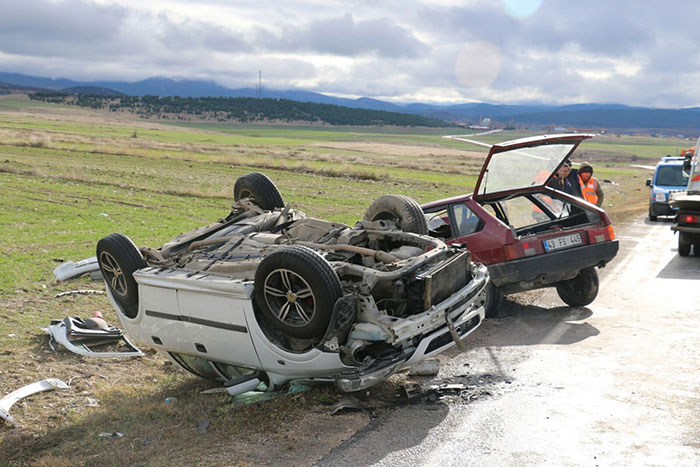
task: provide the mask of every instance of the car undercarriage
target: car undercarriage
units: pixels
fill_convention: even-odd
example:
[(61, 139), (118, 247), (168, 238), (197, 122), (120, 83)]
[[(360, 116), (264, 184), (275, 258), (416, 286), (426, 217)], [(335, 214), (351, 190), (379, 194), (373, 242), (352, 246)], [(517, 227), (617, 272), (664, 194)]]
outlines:
[[(485, 267), (472, 262), (469, 250), (460, 246), (449, 246), (437, 238), (404, 230), (425, 230), (425, 226), (411, 226), (411, 219), (424, 219), (417, 204), (406, 197), (380, 197), (378, 214), (353, 226), (306, 217), (304, 213), (283, 205), (273, 182), (257, 172), (238, 180), (248, 191), (239, 189), (231, 213), (220, 221), (182, 234), (157, 249), (146, 247), (137, 248), (127, 237), (115, 233), (99, 241), (96, 254), (108, 287), (108, 293), (128, 334), (138, 343), (154, 346), (194, 374), (235, 385), (243, 379), (247, 388), (255, 378), (274, 388), (292, 379), (333, 379), (342, 390), (358, 390), (376, 383), (401, 368), (440, 352), (460, 341), (478, 326), (483, 318), (484, 290), (489, 278)], [(383, 215), (394, 212), (409, 209), (407, 219)]]

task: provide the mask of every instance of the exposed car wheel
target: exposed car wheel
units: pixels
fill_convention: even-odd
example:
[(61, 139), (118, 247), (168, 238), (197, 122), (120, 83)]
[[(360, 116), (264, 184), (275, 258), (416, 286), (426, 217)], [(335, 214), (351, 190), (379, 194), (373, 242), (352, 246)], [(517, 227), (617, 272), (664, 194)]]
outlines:
[(114, 298), (124, 315), (130, 318), (135, 318), (138, 312), (138, 286), (132, 274), (137, 270), (146, 267), (146, 263), (138, 249), (128, 237), (118, 233), (113, 233), (98, 241), (96, 249), (97, 260), (104, 279)]
[(284, 203), (280, 192), (272, 180), (262, 173), (256, 172), (251, 172), (237, 179), (234, 186), (234, 201), (244, 198), (248, 198), (256, 205), (265, 210), (271, 210), (284, 207)]
[(599, 287), (599, 279), (596, 270), (592, 267), (581, 270), (575, 278), (558, 283), (556, 287), (557, 292), (561, 299), (567, 304), (571, 306), (585, 306), (593, 302), (598, 293)]
[(486, 297), (484, 305), (486, 317), (493, 317), (498, 315), (498, 311), (502, 308), (504, 300), (504, 296), (500, 289), (491, 282), (490, 281), (485, 290)]
[(424, 215), (419, 205), (412, 198), (401, 195), (385, 195), (374, 201), (369, 207), (364, 215), (364, 219), (369, 221), (386, 220), (391, 221), (396, 224), (398, 228), (404, 231), (424, 235), (428, 235), (428, 226)]
[(683, 234), (679, 232), (678, 245), (678, 252), (680, 256), (687, 256), (690, 254), (691, 244), (686, 242)]
[(342, 295), (340, 280), (328, 262), (314, 251), (306, 247), (295, 245), (284, 247), (265, 257), (258, 267), (255, 277), (255, 299), (267, 322), (277, 330), (288, 336), (301, 339), (319, 339), (326, 333), (335, 303)]

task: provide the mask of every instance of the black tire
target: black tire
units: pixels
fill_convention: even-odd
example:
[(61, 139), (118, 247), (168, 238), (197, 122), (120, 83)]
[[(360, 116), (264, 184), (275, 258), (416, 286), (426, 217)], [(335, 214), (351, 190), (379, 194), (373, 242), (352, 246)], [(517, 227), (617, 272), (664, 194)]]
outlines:
[(592, 267), (581, 270), (575, 278), (561, 282), (556, 285), (556, 289), (558, 294), (563, 301), (570, 306), (586, 306), (593, 302), (597, 295), (599, 290), (599, 279), (595, 269)]
[(392, 221), (401, 230), (408, 232), (426, 235), (428, 234), (428, 226), (424, 215), (419, 205), (412, 198), (401, 195), (385, 195), (374, 201), (369, 207), (364, 215), (364, 219), (369, 221), (386, 220)]
[(327, 261), (313, 250), (302, 246), (294, 245), (283, 247), (264, 258), (256, 271), (254, 296), (266, 322), (277, 330), (290, 337), (302, 339), (321, 339), (327, 330), (335, 303), (343, 295), (339, 278)]
[(256, 172), (251, 172), (237, 179), (234, 186), (234, 200), (237, 201), (243, 198), (247, 198), (256, 205), (265, 210), (271, 211), (276, 208), (281, 208), (285, 206), (280, 192), (272, 180), (262, 173)]
[(490, 281), (486, 288), (486, 297), (484, 305), (486, 317), (493, 317), (498, 316), (498, 311), (502, 308), (504, 301), (504, 296), (500, 289), (491, 282)]
[(650, 213), (649, 216), (649, 220), (655, 222), (657, 221), (657, 216)]
[(693, 247), (694, 253), (694, 254), (696, 257), (700, 257), (700, 243), (695, 243)]
[(687, 256), (690, 254), (691, 244), (686, 242), (683, 233), (679, 233), (678, 242), (678, 252), (680, 256)]
[(146, 263), (138, 249), (128, 237), (118, 233), (113, 233), (98, 241), (96, 249), (97, 260), (103, 277), (113, 297), (126, 317), (133, 319), (137, 316), (139, 307), (138, 290), (138, 285), (133, 277), (133, 273), (137, 270), (146, 267)]

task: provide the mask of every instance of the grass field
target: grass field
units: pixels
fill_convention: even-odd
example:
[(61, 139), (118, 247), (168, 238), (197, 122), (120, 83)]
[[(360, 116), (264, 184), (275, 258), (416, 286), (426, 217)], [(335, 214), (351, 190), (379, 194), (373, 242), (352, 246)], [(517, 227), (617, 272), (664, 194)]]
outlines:
[[(119, 323), (104, 295), (74, 295), (56, 299), (56, 293), (78, 289), (104, 290), (103, 284), (84, 280), (56, 284), (51, 271), (62, 261), (92, 257), (97, 239), (114, 231), (127, 234), (139, 245), (157, 246), (181, 232), (226, 216), (232, 202), (231, 190), (237, 177), (253, 170), (262, 170), (275, 181), (287, 202), (313, 216), (352, 224), (375, 198), (388, 193), (405, 194), (424, 202), (471, 191), (486, 150), (443, 138), (455, 129), (418, 129), (245, 126), (204, 123), (167, 124), (32, 102), (13, 96), (0, 99), (0, 339), (0, 396), (21, 386), (50, 376), (73, 382), (70, 390), (38, 395), (11, 409), (23, 427), (11, 429), (0, 423), (0, 464), (33, 463), (38, 465), (119, 464), (170, 464), (173, 458), (182, 463), (260, 463), (256, 447), (261, 441), (292, 450), (301, 448), (294, 440), (301, 425), (314, 438), (316, 427), (337, 425), (324, 406), (339, 397), (331, 388), (315, 389), (302, 395), (283, 395), (267, 403), (240, 407), (219, 396), (198, 395), (209, 384), (174, 370), (155, 354), (129, 361), (93, 361), (66, 352), (52, 353), (41, 327), (66, 316), (88, 316), (100, 310), (111, 323)], [(645, 211), (647, 191), (643, 184), (648, 172), (628, 166), (633, 160), (653, 160), (688, 144), (683, 140), (605, 136), (584, 143), (574, 160), (593, 160), (598, 179), (607, 179), (605, 207), (615, 220)], [(479, 137), (485, 142), (498, 142), (532, 134), (505, 132)], [(344, 418), (345, 427), (367, 423), (365, 414)], [(101, 439), (99, 432), (124, 432), (122, 439)], [(166, 396), (178, 397), (178, 404), (170, 407), (162, 402)], [(210, 426), (203, 435), (197, 431), (205, 418)]]

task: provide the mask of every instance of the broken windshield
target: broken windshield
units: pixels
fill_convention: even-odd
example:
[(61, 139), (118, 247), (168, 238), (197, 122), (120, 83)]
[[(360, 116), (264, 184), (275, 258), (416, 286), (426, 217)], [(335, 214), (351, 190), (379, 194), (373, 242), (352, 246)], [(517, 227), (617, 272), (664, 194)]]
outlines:
[(494, 153), (491, 157), (484, 175), (480, 194), (494, 193), (527, 187), (533, 185), (543, 185), (555, 169), (580, 141), (575, 141), (567, 144), (549, 144), (515, 149)]

